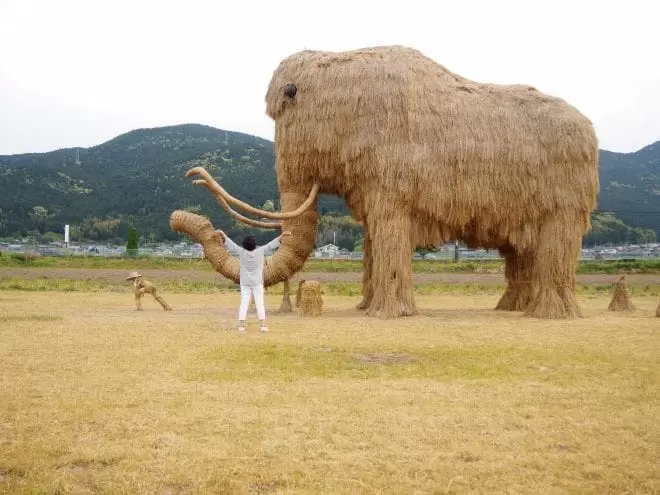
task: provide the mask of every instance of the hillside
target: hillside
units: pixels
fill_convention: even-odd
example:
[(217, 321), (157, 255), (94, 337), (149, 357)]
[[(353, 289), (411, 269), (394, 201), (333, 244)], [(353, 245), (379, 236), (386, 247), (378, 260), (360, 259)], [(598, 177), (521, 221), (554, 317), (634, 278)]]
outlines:
[(660, 233), (660, 140), (633, 153), (617, 153), (601, 150), (600, 155), (600, 173), (601, 190), (598, 202), (600, 211), (612, 211), (627, 224), (631, 226), (649, 228)]
[[(24, 236), (33, 230), (62, 232), (64, 223), (72, 224), (72, 235), (101, 240), (115, 237), (125, 239), (129, 225), (135, 224), (143, 240), (177, 239), (178, 235), (169, 230), (169, 215), (175, 208), (186, 208), (210, 216), (217, 227), (233, 232), (233, 223), (205, 189), (192, 186), (183, 176), (186, 170), (197, 165), (203, 165), (215, 176), (221, 178), (223, 186), (240, 198), (258, 206), (269, 200), (277, 200), (277, 191), (272, 142), (253, 136), (193, 124), (150, 129), (134, 130), (95, 147), (63, 149), (47, 153), (0, 156), (0, 235), (20, 234)], [(322, 211), (343, 207), (336, 199), (322, 199)]]
[[(208, 215), (216, 226), (233, 235), (246, 231), (232, 222), (206, 190), (194, 186), (182, 176), (188, 168), (203, 164), (234, 195), (257, 206), (278, 199), (272, 142), (257, 137), (195, 124), (134, 130), (94, 147), (63, 149), (47, 153), (0, 156), (0, 237), (62, 231), (65, 223), (72, 225), (72, 237), (102, 240), (124, 240), (130, 225), (136, 225), (142, 242), (179, 238), (169, 228), (169, 216), (172, 210), (182, 207)], [(599, 211), (612, 211), (628, 225), (660, 231), (660, 141), (634, 153), (624, 154), (601, 151)], [(338, 232), (338, 243), (351, 248), (359, 235), (353, 227), (335, 220), (325, 222)], [(344, 203), (336, 198), (323, 197), (319, 207), (322, 214), (333, 212), (345, 214)], [(627, 227), (619, 225), (619, 236), (628, 237)]]

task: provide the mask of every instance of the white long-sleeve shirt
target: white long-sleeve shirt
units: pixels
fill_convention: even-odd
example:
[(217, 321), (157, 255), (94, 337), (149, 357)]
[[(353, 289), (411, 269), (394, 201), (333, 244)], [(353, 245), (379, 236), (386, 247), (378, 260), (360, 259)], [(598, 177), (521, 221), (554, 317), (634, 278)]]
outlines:
[(238, 254), (240, 262), (240, 285), (245, 286), (256, 286), (263, 285), (263, 279), (264, 259), (266, 254), (273, 250), (277, 249), (280, 245), (280, 241), (279, 237), (275, 239), (263, 246), (257, 247), (254, 251), (249, 251), (239, 246), (225, 235), (225, 246), (230, 253)]

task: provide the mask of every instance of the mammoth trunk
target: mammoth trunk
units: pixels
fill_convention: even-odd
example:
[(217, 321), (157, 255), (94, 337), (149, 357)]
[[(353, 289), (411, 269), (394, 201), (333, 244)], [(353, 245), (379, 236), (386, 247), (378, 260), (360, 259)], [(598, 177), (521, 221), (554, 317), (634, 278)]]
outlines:
[[(290, 231), (291, 235), (282, 238), (280, 246), (274, 255), (266, 258), (264, 269), (264, 285), (267, 287), (288, 280), (301, 270), (304, 263), (314, 247), (317, 222), (316, 201), (311, 208), (293, 219), (287, 219), (282, 222), (282, 232)], [(170, 223), (172, 230), (186, 235), (203, 246), (206, 258), (217, 272), (236, 283), (240, 283), (240, 264), (237, 258), (230, 255), (220, 237), (211, 223), (206, 217), (177, 209), (171, 214)], [(304, 194), (294, 193), (282, 193), (281, 198), (282, 212), (294, 211), (305, 199)], [(234, 240), (240, 245), (240, 239)]]
[[(318, 216), (316, 210), (316, 199), (309, 209), (296, 217), (282, 221), (282, 232), (290, 231), (292, 235), (283, 237), (278, 251), (272, 256), (266, 259), (264, 270), (264, 285), (270, 286), (290, 279), (301, 270), (310, 253), (314, 249)], [(306, 195), (301, 193), (293, 192), (283, 192), (280, 198), (282, 212), (293, 211), (305, 201)]]
[(186, 235), (203, 246), (206, 259), (210, 262), (214, 270), (236, 283), (239, 283), (239, 260), (231, 256), (225, 247), (223, 242), (211, 223), (206, 217), (181, 210), (176, 210), (171, 214), (170, 221), (170, 225), (172, 230)]

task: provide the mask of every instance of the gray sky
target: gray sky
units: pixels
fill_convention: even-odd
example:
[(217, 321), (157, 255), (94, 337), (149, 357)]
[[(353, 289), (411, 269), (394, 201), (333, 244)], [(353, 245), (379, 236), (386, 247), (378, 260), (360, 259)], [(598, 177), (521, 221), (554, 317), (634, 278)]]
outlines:
[(0, 154), (47, 151), (65, 147), (97, 145), (131, 129), (195, 122), (273, 139), (274, 125), (265, 114), (264, 95), (273, 71), (283, 57), (303, 49), (340, 50), (397, 43), (416, 48), (458, 74), (482, 82), (532, 84), (538, 89), (566, 99), (594, 121), (602, 149), (631, 152), (660, 139), (660, 71), (657, 30), (660, 7), (658, 0), (597, 1), (579, 0), (522, 1), (496, 0), (446, 1), (390, 0), (262, 0), (0, 0)]

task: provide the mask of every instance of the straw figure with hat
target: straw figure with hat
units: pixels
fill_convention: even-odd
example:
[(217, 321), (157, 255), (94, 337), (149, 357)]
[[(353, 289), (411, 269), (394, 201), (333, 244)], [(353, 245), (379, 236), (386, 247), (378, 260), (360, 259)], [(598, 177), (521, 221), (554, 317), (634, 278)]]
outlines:
[[(192, 184), (205, 186), (234, 219), (263, 228), (285, 229), (293, 233), (265, 263), (264, 276), (265, 287), (291, 279), (303, 266), (316, 242), (318, 194), (341, 196), (354, 218), (364, 226), (363, 301), (357, 306), (370, 316), (393, 318), (417, 314), (412, 277), (412, 254), (415, 248), (459, 239), (472, 248), (498, 249), (505, 259), (507, 288), (496, 309), (523, 312), (528, 316), (542, 318), (572, 318), (582, 316), (574, 291), (583, 235), (588, 231), (599, 188), (597, 138), (591, 121), (567, 102), (526, 85), (502, 85), (479, 83), (456, 74), (414, 49), (400, 46), (381, 46), (341, 52), (304, 50), (286, 57), (274, 71), (266, 95), (266, 112), (275, 122), (275, 160), (281, 212), (264, 211), (230, 195), (202, 166), (189, 169), (185, 177), (198, 176)], [(231, 258), (206, 217), (179, 210), (172, 212), (170, 226), (201, 243), (214, 270), (238, 282), (238, 260)], [(259, 218), (254, 220), (234, 211), (234, 207)]]
[(158, 295), (156, 287), (150, 282), (143, 278), (143, 275), (133, 270), (126, 279), (127, 281), (134, 280), (134, 290), (136, 310), (142, 310), (141, 298), (145, 294), (151, 294), (158, 303), (162, 306), (163, 310), (168, 311), (172, 309), (162, 297)]

